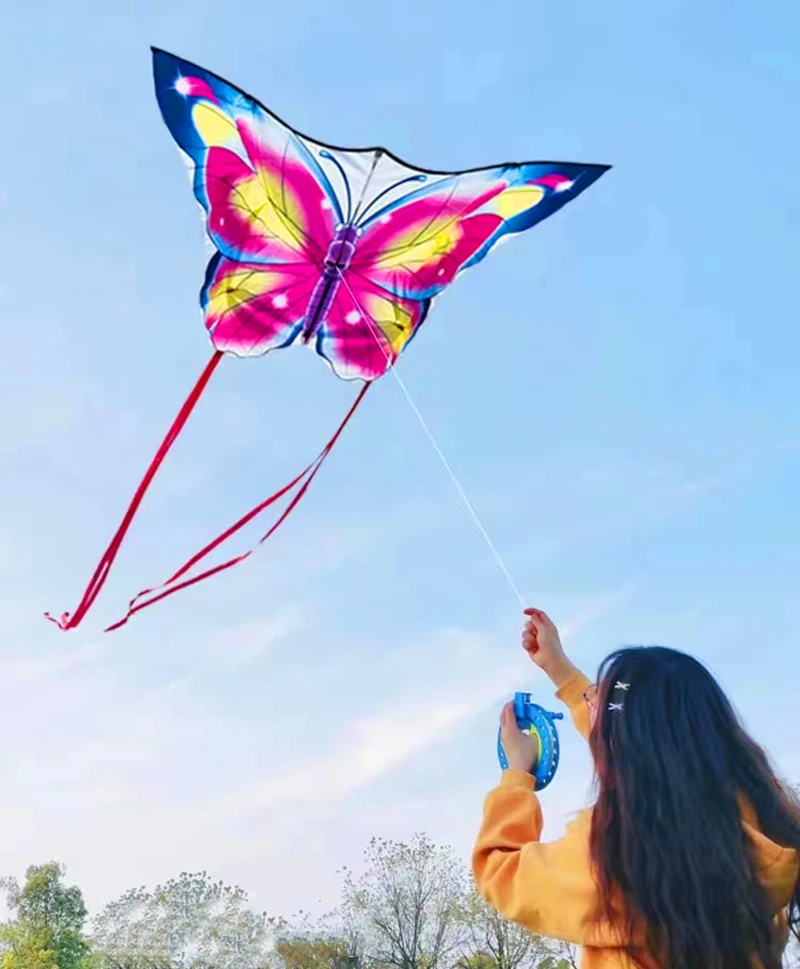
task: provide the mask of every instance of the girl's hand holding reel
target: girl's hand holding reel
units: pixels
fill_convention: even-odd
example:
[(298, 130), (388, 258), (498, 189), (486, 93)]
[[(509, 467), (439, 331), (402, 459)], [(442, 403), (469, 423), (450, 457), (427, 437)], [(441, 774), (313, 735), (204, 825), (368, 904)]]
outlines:
[[(532, 773), (536, 780), (536, 789), (541, 790), (548, 785), (555, 775), (559, 760), (559, 742), (554, 720), (564, 718), (562, 713), (551, 713), (534, 703), (528, 693), (517, 693), (513, 702), (507, 704), (503, 709), (498, 740), (498, 758), (502, 769), (519, 770)], [(523, 646), (533, 662), (545, 672), (558, 690), (574, 674), (575, 668), (566, 657), (556, 627), (544, 612), (529, 608), (526, 612), (528, 619), (523, 636)]]
[(554, 720), (563, 718), (563, 714), (549, 712), (532, 702), (530, 695), (525, 693), (517, 693), (513, 702), (506, 704), (502, 712), (500, 732), (498, 739), (498, 759), (503, 770), (509, 769), (532, 773), (536, 780), (536, 790), (540, 791), (549, 784), (556, 772), (559, 759), (559, 742)]

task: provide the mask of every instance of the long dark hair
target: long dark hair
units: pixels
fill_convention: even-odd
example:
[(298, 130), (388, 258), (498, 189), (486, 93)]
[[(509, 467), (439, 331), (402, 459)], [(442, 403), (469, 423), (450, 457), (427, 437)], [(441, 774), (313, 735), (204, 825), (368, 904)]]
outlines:
[[(800, 804), (792, 791), (778, 779), (765, 753), (745, 731), (728, 699), (707, 669), (693, 657), (665, 647), (630, 647), (613, 652), (601, 665), (598, 678), (598, 714), (590, 736), (598, 795), (592, 818), (591, 858), (601, 900), (596, 916), (620, 928), (631, 959), (637, 964), (683, 969), (781, 969), (781, 945), (774, 928), (774, 913), (766, 891), (759, 882), (742, 825), (740, 797), (752, 807), (762, 833), (784, 847), (800, 849)], [(797, 936), (800, 917), (800, 892), (797, 885), (788, 912), (789, 924)], [(623, 703), (622, 710), (608, 705)]]

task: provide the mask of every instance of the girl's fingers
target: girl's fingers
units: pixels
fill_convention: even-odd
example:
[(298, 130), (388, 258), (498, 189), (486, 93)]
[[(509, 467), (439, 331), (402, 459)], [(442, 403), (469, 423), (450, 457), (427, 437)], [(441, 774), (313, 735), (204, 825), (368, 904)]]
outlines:
[(524, 614), (529, 617), (530, 621), (545, 626), (551, 626), (553, 625), (552, 621), (544, 611), (540, 609), (532, 607), (524, 610)]
[(513, 703), (509, 703), (503, 708), (501, 719), (501, 738), (505, 744), (510, 742), (519, 730), (516, 720)]

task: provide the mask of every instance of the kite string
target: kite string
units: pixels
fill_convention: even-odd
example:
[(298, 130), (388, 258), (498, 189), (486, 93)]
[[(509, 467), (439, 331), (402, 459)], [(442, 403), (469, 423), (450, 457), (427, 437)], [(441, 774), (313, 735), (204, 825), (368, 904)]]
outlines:
[(371, 334), (385, 358), (388, 368), (392, 373), (402, 393), (446, 471), (506, 580), (511, 590), (521, 606), (525, 609), (526, 603), (504, 560), (488, 532), (476, 510), (415, 402), (376, 332), (372, 319), (366, 314), (352, 290), (344, 274), (339, 270), (340, 278), (360, 315), (366, 322)]

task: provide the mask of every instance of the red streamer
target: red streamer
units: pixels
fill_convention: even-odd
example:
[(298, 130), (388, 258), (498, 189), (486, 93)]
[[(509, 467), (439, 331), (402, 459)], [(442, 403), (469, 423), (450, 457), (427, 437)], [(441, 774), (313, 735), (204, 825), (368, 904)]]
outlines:
[[(313, 462), (290, 482), (259, 504), (194, 555), (161, 585), (139, 592), (130, 602), (128, 611), (122, 619), (107, 628), (106, 632), (115, 630), (126, 624), (134, 614), (179, 591), (194, 585), (216, 574), (229, 569), (247, 559), (276, 532), (303, 498), (320, 469), (358, 408), (371, 384), (367, 383), (362, 389), (336, 431)], [(179, 582), (194, 566), (273, 504), (299, 486), (298, 490), (277, 520), (252, 548), (236, 556), (206, 570), (197, 575)]]
[(58, 619), (45, 612), (45, 617), (63, 630), (76, 629), (95, 601), (107, 579), (108, 575), (134, 517), (150, 485), (169, 451), (185, 425), (223, 355), (222, 351), (215, 351), (200, 377), (184, 403), (150, 464), (132, 500), (122, 521), (97, 566), (78, 606), (73, 614), (66, 612)]

